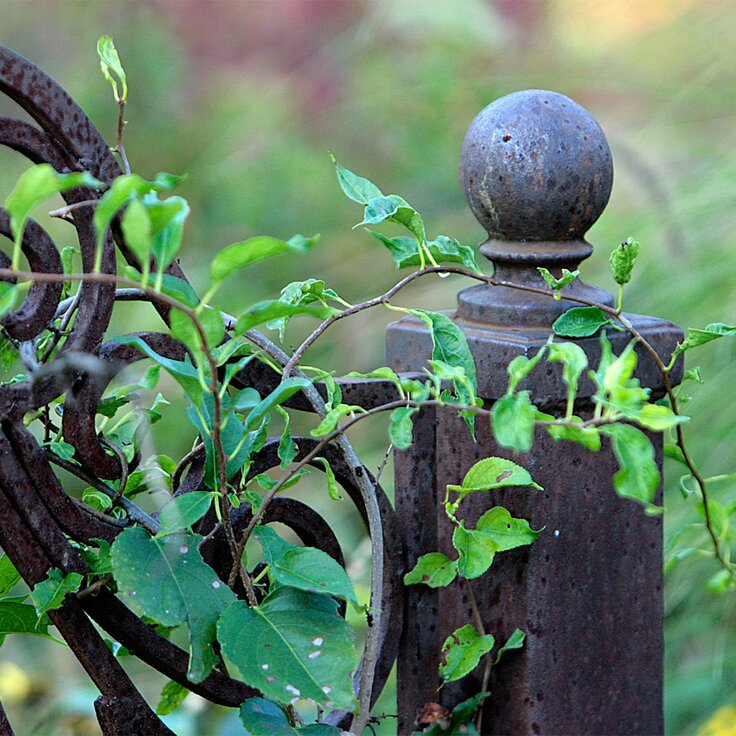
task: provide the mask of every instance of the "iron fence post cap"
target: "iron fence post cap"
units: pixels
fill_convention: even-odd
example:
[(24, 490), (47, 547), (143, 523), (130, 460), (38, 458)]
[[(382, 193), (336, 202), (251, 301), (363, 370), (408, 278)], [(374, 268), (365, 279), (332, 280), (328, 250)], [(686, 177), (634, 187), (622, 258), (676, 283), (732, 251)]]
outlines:
[(476, 218), (489, 235), (490, 241), (539, 241), (550, 243), (578, 243), (604, 210), (611, 192), (613, 177), (611, 152), (601, 127), (589, 112), (565, 95), (546, 90), (524, 90), (501, 97), (482, 110), (469, 127), (462, 148), (460, 171), (465, 197)]

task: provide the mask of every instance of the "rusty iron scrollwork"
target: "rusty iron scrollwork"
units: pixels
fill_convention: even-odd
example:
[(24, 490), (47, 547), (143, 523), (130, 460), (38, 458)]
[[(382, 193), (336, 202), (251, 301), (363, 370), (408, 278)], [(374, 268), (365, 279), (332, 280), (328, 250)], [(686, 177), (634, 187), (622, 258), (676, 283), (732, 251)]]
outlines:
[[(75, 447), (75, 471), (92, 484), (121, 478), (121, 464), (98, 437), (95, 420), (98, 403), (107, 385), (125, 367), (143, 355), (125, 344), (104, 340), (117, 299), (126, 298), (110, 284), (84, 282), (78, 291), (76, 317), (53, 359), (33, 365), (25, 380), (0, 386), (0, 545), (30, 587), (44, 579), (53, 567), (66, 573), (90, 571), (75, 543), (94, 544), (96, 539), (111, 541), (130, 520), (106, 518), (66, 493), (47, 452), (24, 426), (24, 417), (63, 396), (62, 426), (65, 439)], [(101, 694), (94, 704), (104, 734), (170, 734), (117, 661), (94, 624), (153, 668), (214, 703), (235, 707), (257, 692), (218, 669), (197, 685), (187, 680), (188, 654), (160, 635), (122, 603), (109, 588), (102, 587), (93, 595), (69, 596), (61, 608), (49, 613), (52, 621)], [(36, 163), (49, 163), (59, 172), (86, 171), (108, 185), (122, 172), (107, 143), (74, 100), (47, 74), (13, 51), (0, 46), (0, 90), (19, 105), (37, 124), (0, 117), (0, 143)], [(402, 603), (399, 569), (402, 545), (391, 503), (377, 485), (385, 554), (380, 646), (372, 700), (376, 701), (396, 656)], [(33, 353), (37, 339), (63, 311), (62, 284), (35, 283), (20, 306), (2, 319), (2, 328), (10, 338)], [(280, 522), (291, 528), (306, 545), (318, 547), (343, 564), (342, 550), (328, 522), (304, 502), (278, 497), (268, 510), (264, 523)], [(33, 220), (26, 228), (21, 249), (32, 271), (62, 274), (60, 254), (50, 235)], [(93, 219), (94, 206), (76, 208), (70, 221), (77, 234), (85, 273), (93, 269), (96, 241)], [(366, 514), (353, 468), (338, 445), (330, 445), (325, 454), (339, 480), (365, 520)], [(392, 387), (381, 381), (343, 381), (343, 388), (352, 403), (377, 404), (393, 398)], [(201, 552), (224, 582), (233, 563), (224, 536), (214, 534)], [(276, 385), (280, 376), (264, 364), (252, 364), (237, 377), (236, 385), (255, 387), (262, 395)], [(126, 246), (119, 228), (114, 226), (104, 239), (102, 273), (115, 274), (116, 246), (131, 265), (139, 265)], [(185, 346), (164, 333), (140, 333), (140, 337), (162, 355), (182, 358)], [(176, 494), (202, 490), (204, 463), (194, 456)], [(250, 473), (257, 474), (279, 464), (273, 441), (258, 453)], [(63, 195), (68, 205), (98, 198), (101, 194), (80, 187)], [(251, 516), (243, 505), (232, 517), (236, 531), (246, 527)], [(8, 215), (0, 208), (0, 234), (12, 240)], [(206, 536), (215, 525), (216, 518), (207, 515), (195, 530)], [(301, 459), (314, 447), (314, 440), (297, 437)], [(350, 714), (335, 713), (330, 722), (349, 725)], [(175, 277), (187, 279), (176, 261), (167, 271)], [(151, 302), (165, 322), (169, 313), (165, 304)], [(0, 707), (0, 733), (12, 733)], [(309, 411), (311, 407), (297, 394), (292, 405)], [(9, 258), (0, 252), (0, 267), (9, 267)]]

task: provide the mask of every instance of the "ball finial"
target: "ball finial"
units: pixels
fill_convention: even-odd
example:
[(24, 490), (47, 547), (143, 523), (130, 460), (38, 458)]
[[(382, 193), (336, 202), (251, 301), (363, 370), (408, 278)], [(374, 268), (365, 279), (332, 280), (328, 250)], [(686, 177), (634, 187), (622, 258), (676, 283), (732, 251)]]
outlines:
[(601, 127), (588, 111), (566, 96), (551, 91), (527, 90), (507, 95), (493, 102), (480, 112), (469, 128), (464, 141), (461, 159), (461, 177), (466, 199), (476, 218), (494, 241), (579, 241), (598, 218), (607, 204), (612, 187), (613, 171), (610, 149)]

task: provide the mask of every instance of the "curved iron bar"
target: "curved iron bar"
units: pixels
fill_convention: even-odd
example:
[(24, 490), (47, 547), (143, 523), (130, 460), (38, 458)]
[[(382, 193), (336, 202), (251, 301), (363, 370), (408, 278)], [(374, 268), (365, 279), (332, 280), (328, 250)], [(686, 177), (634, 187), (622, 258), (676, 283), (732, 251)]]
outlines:
[[(50, 568), (86, 574), (91, 571), (68, 539), (89, 544), (95, 538), (111, 541), (122, 527), (88, 513), (65, 493), (38, 442), (23, 425), (23, 416), (64, 394), (63, 431), (85, 473), (97, 479), (120, 479), (119, 461), (105, 450), (96, 433), (95, 419), (98, 403), (110, 381), (126, 366), (143, 357), (135, 348), (114, 342), (102, 344), (116, 299), (114, 285), (85, 282), (65, 309), (77, 308), (76, 318), (57, 353), (48, 363), (33, 364), (27, 381), (0, 386), (0, 544), (30, 587), (45, 578)], [(103, 732), (112, 736), (142, 733), (171, 734), (149, 708), (93, 626), (90, 618), (147, 664), (213, 702), (234, 707), (257, 692), (217, 670), (198, 685), (186, 680), (188, 654), (155, 632), (107, 589), (80, 599), (71, 598), (49, 615), (102, 694), (95, 705)], [(34, 163), (50, 163), (58, 172), (87, 171), (107, 185), (122, 173), (117, 160), (93, 124), (74, 101), (52, 78), (15, 52), (0, 46), (0, 90), (27, 112), (38, 125), (0, 117), (0, 144), (19, 152)], [(383, 491), (375, 486), (384, 534), (384, 581), (379, 657), (372, 701), (376, 702), (396, 655), (402, 602), (400, 574), (403, 547), (393, 510)], [(16, 340), (33, 341), (59, 316), (62, 285), (33, 284), (21, 306), (1, 320), (6, 333)], [(322, 549), (343, 565), (342, 549), (326, 521), (308, 506), (292, 499), (276, 498), (263, 521), (286, 523), (305, 544)], [(53, 241), (39, 225), (30, 221), (23, 236), (23, 250), (33, 271), (61, 274), (61, 261)], [(364, 467), (348, 460), (344, 446), (328, 446), (323, 453), (366, 522), (366, 509), (360, 493), (360, 475), (371, 476)], [(83, 270), (92, 270), (97, 246), (92, 206), (75, 209), (71, 220), (81, 247)], [(102, 272), (115, 273), (115, 243), (131, 266), (140, 266), (125, 243), (117, 220), (103, 242)], [(253, 361), (234, 383), (256, 387), (262, 395), (274, 388), (280, 376), (264, 363)], [(202, 549), (205, 558), (225, 580), (232, 563), (227, 543), (216, 533)], [(159, 332), (139, 335), (160, 354), (182, 360), (186, 350), (182, 344)], [(201, 488), (203, 459), (195, 456), (177, 494)], [(275, 442), (269, 442), (256, 457), (251, 473), (261, 472), (278, 465)], [(63, 195), (68, 205), (100, 197), (99, 193), (79, 188)], [(236, 528), (243, 529), (251, 517), (243, 506), (232, 515)], [(312, 412), (314, 404), (297, 394), (289, 405)], [(347, 727), (352, 715), (334, 712), (328, 720)], [(0, 234), (11, 238), (7, 214), (0, 209)], [(374, 386), (364, 393), (370, 405), (385, 391)], [(301, 458), (314, 446), (314, 439), (299, 439)], [(149, 298), (163, 319), (168, 322), (168, 306)], [(214, 517), (205, 517), (199, 528), (204, 534), (214, 528)], [(176, 261), (166, 271), (187, 281)], [(344, 385), (349, 394), (359, 383)]]

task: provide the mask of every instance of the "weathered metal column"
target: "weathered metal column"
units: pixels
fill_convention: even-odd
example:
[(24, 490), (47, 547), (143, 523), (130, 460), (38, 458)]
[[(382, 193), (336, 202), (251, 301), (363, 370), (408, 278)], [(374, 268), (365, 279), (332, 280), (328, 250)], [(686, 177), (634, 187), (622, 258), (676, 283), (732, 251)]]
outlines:
[[(446, 484), (459, 483), (473, 462), (491, 455), (509, 456), (529, 470), (544, 492), (510, 489), (477, 496), (465, 516), (473, 523), (484, 510), (500, 503), (545, 531), (533, 545), (498, 555), (487, 575), (472, 582), (486, 629), (503, 642), (517, 626), (527, 633), (526, 645), (494, 669), (482, 734), (565, 736), (650, 735), (662, 733), (663, 634), (661, 517), (646, 516), (640, 505), (617, 497), (611, 480), (618, 467), (607, 440), (598, 454), (538, 432), (531, 452), (515, 456), (496, 445), (486, 422), (477, 422), (477, 443), (453, 412), (440, 410), (418, 415), (414, 447), (396, 455), (396, 505), (408, 549), (407, 570), (424, 553), (438, 549), (455, 558), (441, 504)], [(567, 97), (547, 91), (524, 91), (504, 97), (484, 109), (470, 127), (463, 148), (461, 176), (469, 206), (490, 237), (479, 248), (493, 263), (497, 278), (544, 287), (536, 266), (544, 266), (558, 275), (561, 268), (573, 269), (593, 251), (583, 237), (604, 210), (612, 187), (612, 160), (606, 138), (592, 115)], [(465, 331), (477, 365), (479, 393), (489, 405), (504, 394), (507, 384), (506, 366), (516, 355), (532, 356), (549, 337), (553, 320), (575, 303), (481, 284), (460, 292), (454, 321)], [(398, 660), (399, 734), (411, 733), (416, 710), (431, 700), (450, 707), (481, 690), (481, 669), (437, 692), (440, 647), (452, 630), (473, 620), (463, 583), (437, 591), (418, 584), (407, 589), (403, 640)], [(396, 370), (420, 370), (431, 353), (431, 338), (421, 322), (409, 317), (387, 328), (387, 361)], [(552, 410), (564, 403), (565, 391), (559, 366), (540, 365), (524, 383), (540, 409)], [(638, 315), (628, 316), (662, 357), (670, 355), (682, 333), (674, 324)], [(639, 350), (638, 377), (657, 394), (663, 388), (652, 359)], [(565, 292), (612, 305), (611, 294), (576, 281)], [(581, 381), (577, 414), (590, 417), (593, 383)], [(598, 336), (578, 341), (595, 367), (600, 355)], [(630, 338), (612, 330), (608, 336), (618, 354)]]

